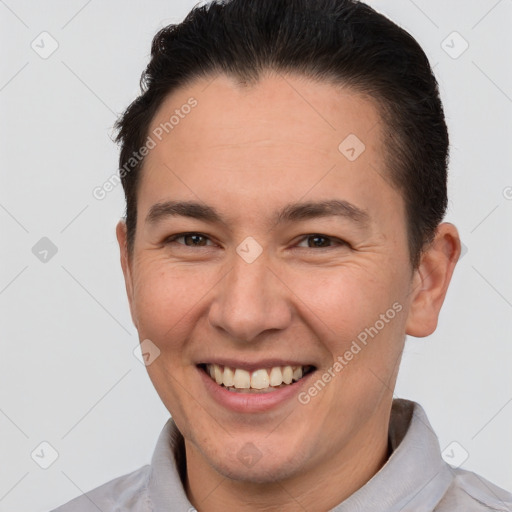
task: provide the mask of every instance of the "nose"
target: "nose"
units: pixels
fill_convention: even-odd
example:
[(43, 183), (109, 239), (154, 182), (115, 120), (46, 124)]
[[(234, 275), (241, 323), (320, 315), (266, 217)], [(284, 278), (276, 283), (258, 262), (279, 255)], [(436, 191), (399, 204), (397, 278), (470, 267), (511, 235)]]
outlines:
[(222, 330), (237, 342), (252, 342), (265, 332), (285, 330), (290, 324), (292, 316), (291, 306), (286, 294), (287, 288), (268, 265), (267, 259), (262, 254), (255, 262), (247, 263), (238, 254), (234, 254), (232, 267), (216, 288), (217, 292), (210, 306), (209, 315), (209, 322), (214, 328)]

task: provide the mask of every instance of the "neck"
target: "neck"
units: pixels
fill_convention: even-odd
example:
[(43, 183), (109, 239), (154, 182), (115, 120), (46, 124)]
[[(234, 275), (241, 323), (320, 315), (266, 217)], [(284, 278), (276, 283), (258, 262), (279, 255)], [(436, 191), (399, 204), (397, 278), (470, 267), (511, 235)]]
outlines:
[(309, 510), (328, 511), (342, 502), (359, 489), (374, 476), (385, 463), (389, 456), (388, 434), (389, 410), (384, 415), (376, 414), (372, 417), (372, 422), (358, 432), (347, 445), (335, 452), (331, 451), (328, 458), (290, 478), (269, 484), (260, 484), (230, 479), (223, 476), (210, 466), (196, 447), (185, 440), (186, 451), (187, 473), (186, 492), (191, 502), (201, 512), (223, 512), (227, 510), (250, 512), (264, 511), (295, 512), (299, 510)]

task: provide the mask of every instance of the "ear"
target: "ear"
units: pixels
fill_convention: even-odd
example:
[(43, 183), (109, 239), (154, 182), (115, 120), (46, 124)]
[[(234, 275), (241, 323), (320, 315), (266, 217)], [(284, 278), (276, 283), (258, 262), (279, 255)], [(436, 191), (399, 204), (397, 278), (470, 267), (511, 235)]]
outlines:
[(433, 333), (437, 326), (439, 313), (445, 298), (448, 287), (456, 264), (459, 258), (461, 250), (460, 238), (456, 227), (450, 223), (442, 223), (437, 228), (435, 238), (422, 255), (419, 267), (415, 271), (411, 282), (410, 301), (410, 306), (406, 324), (406, 334), (417, 337), (424, 337)]
[(125, 286), (129, 303), (132, 320), (136, 328), (138, 329), (136, 312), (135, 312), (133, 287), (132, 271), (131, 267), (132, 263), (128, 253), (127, 244), (127, 231), (126, 222), (121, 218), (116, 227), (116, 235), (120, 250), (120, 260), (125, 282)]

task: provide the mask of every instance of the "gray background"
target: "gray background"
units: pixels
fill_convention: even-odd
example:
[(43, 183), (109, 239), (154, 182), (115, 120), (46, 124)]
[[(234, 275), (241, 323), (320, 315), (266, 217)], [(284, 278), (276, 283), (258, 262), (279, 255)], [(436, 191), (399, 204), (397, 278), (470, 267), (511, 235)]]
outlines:
[[(148, 463), (158, 435), (168, 415), (147, 377), (146, 370), (132, 352), (139, 342), (129, 315), (114, 229), (124, 207), (121, 185), (99, 202), (91, 193), (117, 170), (117, 149), (110, 139), (115, 118), (137, 94), (140, 74), (148, 60), (151, 38), (161, 26), (180, 21), (196, 1), (46, 1), (0, 0), (0, 106), (1, 110), (0, 269), (0, 511), (46, 511), (87, 490)], [(426, 409), (448, 461), (479, 473), (502, 487), (512, 489), (512, 385), (511, 374), (512, 346), (512, 234), (512, 175), (511, 171), (512, 57), (512, 0), (414, 0), (381, 0), (371, 4), (412, 33), (428, 54), (439, 80), (451, 135), (450, 202), (447, 219), (457, 225), (467, 250), (456, 269), (436, 333), (427, 339), (408, 339), (396, 395), (419, 401)], [(42, 443), (46, 440), (59, 454), (47, 470), (38, 465), (51, 462), (51, 450)], [(59, 48), (50, 56), (44, 55), (56, 40)], [(47, 237), (58, 250), (53, 255), (43, 237)], [(470, 47), (460, 56), (466, 40)], [(52, 36), (38, 36), (45, 30)]]

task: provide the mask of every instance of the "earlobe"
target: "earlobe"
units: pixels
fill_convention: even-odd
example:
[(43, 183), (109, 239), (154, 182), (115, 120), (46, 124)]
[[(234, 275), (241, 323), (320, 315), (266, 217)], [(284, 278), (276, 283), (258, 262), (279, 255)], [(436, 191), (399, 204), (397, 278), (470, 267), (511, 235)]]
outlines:
[(461, 249), (460, 238), (456, 227), (450, 223), (443, 223), (438, 226), (435, 238), (423, 254), (418, 268), (411, 283), (409, 312), (406, 324), (406, 334), (417, 337), (424, 337), (433, 333), (437, 326), (439, 314), (447, 292), (455, 266), (459, 258)]
[(125, 286), (131, 314), (132, 320), (137, 329), (137, 321), (133, 297), (133, 287), (131, 263), (128, 253), (127, 244), (127, 231), (126, 222), (121, 218), (116, 227), (116, 236), (118, 241), (120, 252), (120, 260), (125, 282)]

